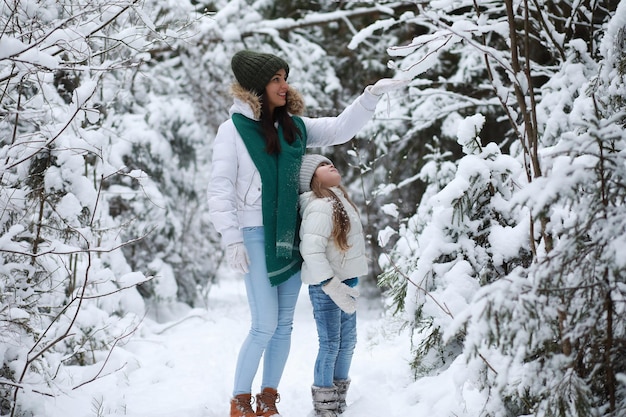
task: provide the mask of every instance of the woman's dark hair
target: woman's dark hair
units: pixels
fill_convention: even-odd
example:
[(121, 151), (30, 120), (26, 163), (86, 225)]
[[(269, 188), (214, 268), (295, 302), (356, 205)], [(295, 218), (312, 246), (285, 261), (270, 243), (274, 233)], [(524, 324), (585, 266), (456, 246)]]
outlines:
[(296, 139), (296, 135), (302, 134), (301, 133), (287, 112), (287, 106), (275, 107), (273, 114), (273, 118), (269, 116), (270, 112), (267, 102), (268, 102), (265, 91), (261, 98), (261, 122), (264, 135), (266, 142), (266, 152), (269, 154), (279, 154), (281, 150), (277, 129), (275, 127), (276, 121), (282, 127), (285, 140), (291, 145)]

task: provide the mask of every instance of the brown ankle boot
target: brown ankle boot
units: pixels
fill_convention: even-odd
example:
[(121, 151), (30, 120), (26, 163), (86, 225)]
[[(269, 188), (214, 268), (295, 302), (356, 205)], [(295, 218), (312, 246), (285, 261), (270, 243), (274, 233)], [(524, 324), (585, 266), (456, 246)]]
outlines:
[(280, 397), (276, 390), (272, 388), (267, 387), (262, 390), (261, 394), (257, 394), (256, 399), (257, 407), (256, 416), (269, 417), (281, 417), (276, 407), (276, 403), (280, 401)]
[(252, 399), (251, 394), (240, 394), (232, 398), (230, 405), (230, 417), (256, 417), (256, 416), (252, 407), (251, 404)]

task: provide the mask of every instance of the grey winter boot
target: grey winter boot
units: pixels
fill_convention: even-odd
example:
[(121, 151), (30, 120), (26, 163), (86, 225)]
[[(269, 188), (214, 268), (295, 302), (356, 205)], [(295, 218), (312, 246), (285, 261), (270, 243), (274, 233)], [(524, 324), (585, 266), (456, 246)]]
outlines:
[(346, 401), (347, 393), (351, 381), (349, 378), (345, 380), (334, 380), (334, 383), (337, 388), (338, 398), (338, 406), (337, 411), (339, 414), (343, 414), (347, 407)]
[(313, 416), (316, 417), (337, 417), (338, 397), (337, 389), (335, 386), (331, 387), (322, 387), (312, 386), (312, 394), (314, 411)]

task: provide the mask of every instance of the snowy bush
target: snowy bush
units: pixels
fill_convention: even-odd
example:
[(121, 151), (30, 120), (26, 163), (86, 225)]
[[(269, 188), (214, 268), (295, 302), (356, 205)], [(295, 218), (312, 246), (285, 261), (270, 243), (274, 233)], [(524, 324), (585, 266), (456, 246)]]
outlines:
[[(422, 179), (429, 184), (415, 216), (406, 220), (398, 230), (399, 238), (388, 259), (382, 258), (386, 271), (380, 282), (389, 289), (390, 299), (413, 327), (416, 375), (442, 373), (455, 358), (462, 357), (476, 373), (466, 377), (481, 384), (486, 400), (483, 415), (542, 416), (623, 415), (625, 408), (623, 353), (625, 348), (623, 237), (625, 229), (624, 203), (624, 82), (626, 78), (623, 64), (626, 7), (608, 2), (582, 2), (578, 9), (573, 2), (461, 2), (437, 1), (420, 10), (415, 22), (431, 28), (428, 34), (416, 37), (411, 45), (395, 48), (399, 67), (418, 74), (425, 61), (455, 53), (458, 87), (447, 86), (455, 92), (425, 88), (414, 93), (420, 115), (430, 111), (432, 121), (452, 107), (454, 97), (465, 103), (461, 118), (456, 117), (457, 137), (465, 153), (477, 147), (483, 152), (458, 159), (455, 170), (444, 169), (445, 161), (434, 160), (422, 170)], [(498, 142), (511, 156), (503, 155), (494, 143), (482, 147), (462, 126), (486, 110), (511, 124), (509, 130)], [(464, 83), (477, 77), (488, 79), (471, 94), (460, 93)]]
[[(202, 262), (193, 261), (205, 249), (196, 242), (211, 242), (207, 221), (201, 216), (203, 199), (197, 197), (205, 188), (205, 179), (198, 175), (196, 163), (206, 157), (198, 144), (205, 138), (188, 100), (170, 101), (144, 90), (134, 90), (139, 69), (151, 70), (151, 52), (168, 39), (172, 44), (178, 40), (157, 28), (150, 15), (158, 16), (160, 5), (144, 10), (137, 1), (92, 1), (84, 5), (54, 1), (19, 1), (0, 4), (0, 72), (1, 105), (0, 116), (1, 203), (0, 220), (0, 309), (1, 331), (0, 415), (29, 415), (34, 404), (20, 394), (53, 396), (90, 381), (67, 381), (60, 377), (62, 367), (74, 365), (105, 367), (111, 352), (133, 334), (148, 310), (137, 288), (152, 286), (150, 273), (156, 273), (154, 290), (144, 294), (158, 311), (162, 300), (196, 303), (211, 280), (215, 257), (201, 256)], [(169, 264), (151, 271), (154, 260), (166, 260)], [(186, 278), (177, 284), (172, 268)], [(158, 165), (164, 175), (160, 176), (153, 169)], [(172, 103), (179, 112), (171, 112)]]

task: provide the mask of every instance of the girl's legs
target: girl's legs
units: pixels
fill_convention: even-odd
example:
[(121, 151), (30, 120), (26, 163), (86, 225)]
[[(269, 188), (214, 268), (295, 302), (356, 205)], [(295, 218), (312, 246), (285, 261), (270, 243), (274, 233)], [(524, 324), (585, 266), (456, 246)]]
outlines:
[(357, 339), (357, 332), (356, 325), (357, 323), (356, 314), (348, 314), (342, 311), (341, 312), (341, 332), (339, 350), (334, 370), (334, 380), (347, 380), (349, 377), (349, 372)]
[(319, 348), (314, 370), (314, 387), (332, 387), (335, 373), (335, 368), (340, 348), (342, 311), (323, 291), (321, 285), (309, 285), (309, 295), (311, 300), (318, 333)]
[(281, 377), (290, 348), (290, 341), (294, 309), (301, 283), (299, 273), (294, 275), (286, 282), (276, 287), (272, 287), (268, 278), (265, 260), (264, 231), (262, 227), (244, 228), (244, 242), (250, 260), (249, 271), (245, 276), (245, 283), (251, 315), (251, 328), (240, 350), (236, 369), (233, 395), (251, 393), (251, 386), (259, 366), (261, 358), (265, 352), (263, 386), (276, 388)]
[(350, 384), (349, 373), (354, 350), (357, 338), (356, 327), (356, 314), (348, 314), (342, 311), (341, 340), (338, 357), (335, 365), (334, 376), (334, 384), (337, 388), (338, 398), (337, 410), (340, 415), (346, 410), (347, 406), (346, 402), (348, 389)]

